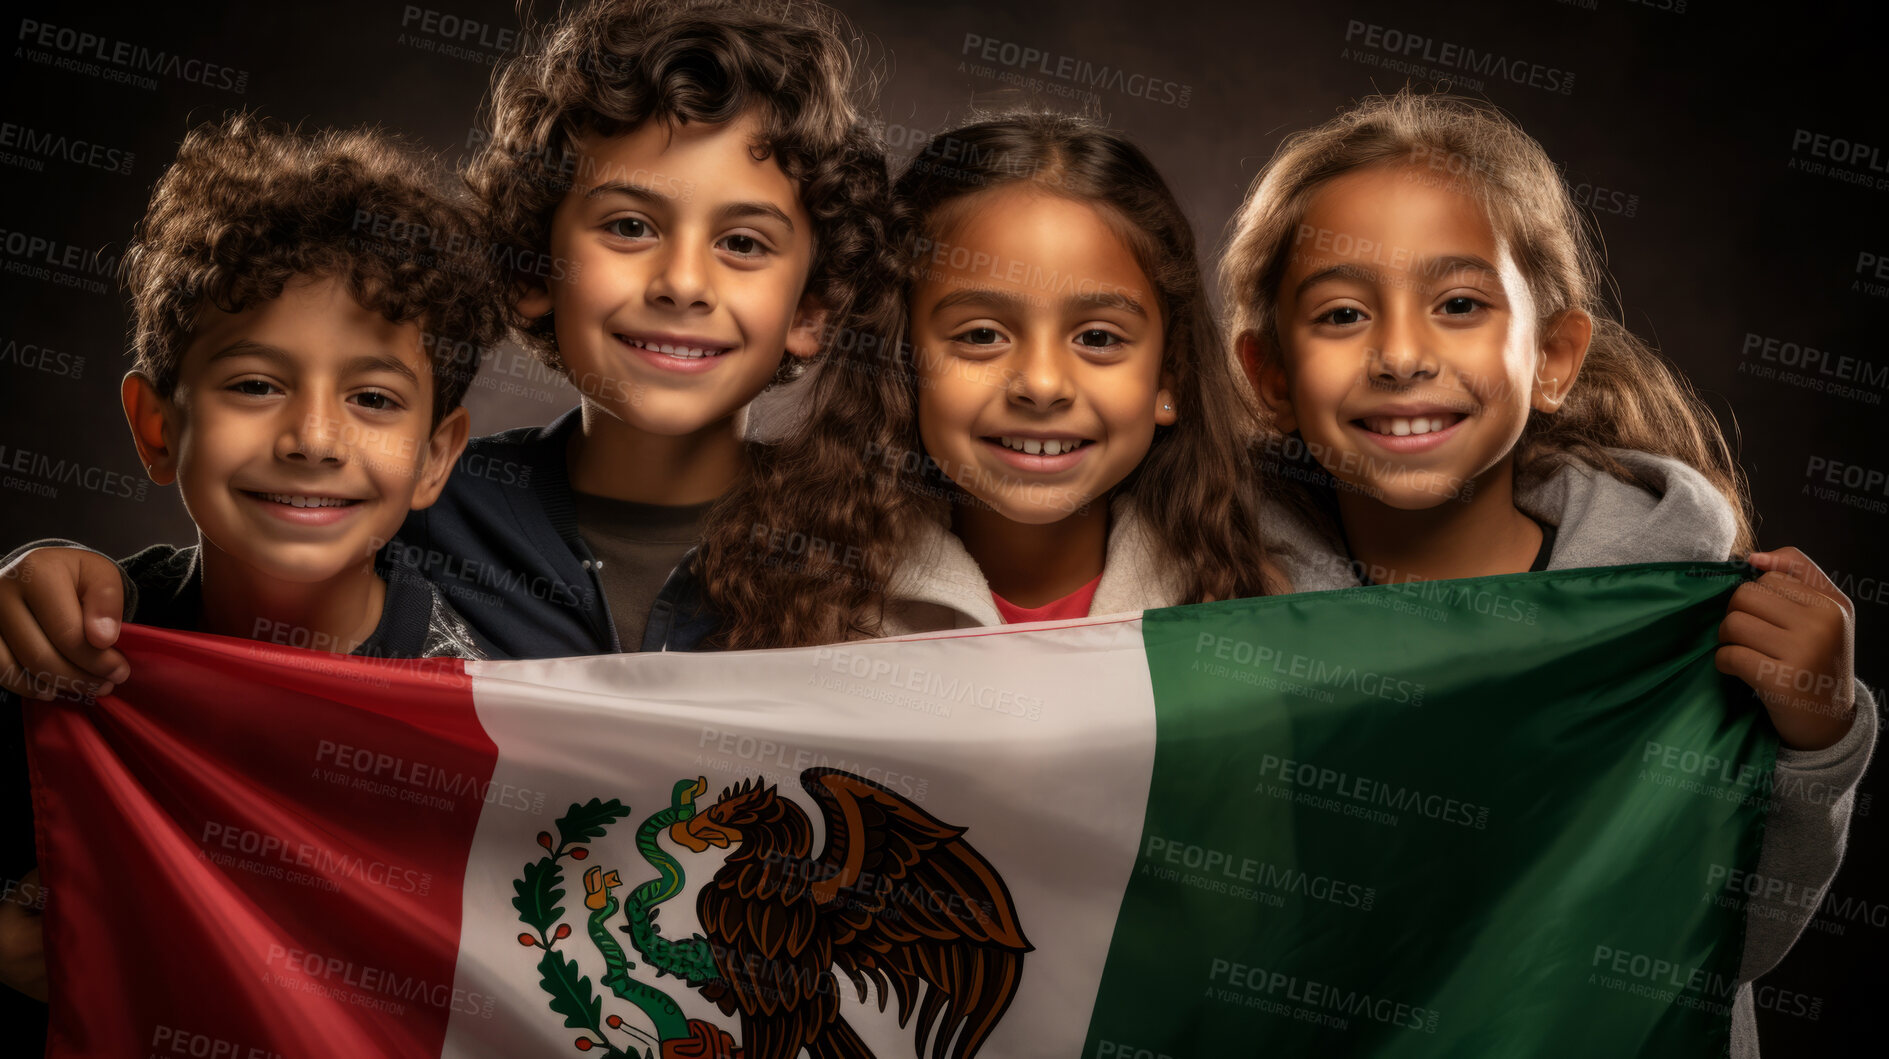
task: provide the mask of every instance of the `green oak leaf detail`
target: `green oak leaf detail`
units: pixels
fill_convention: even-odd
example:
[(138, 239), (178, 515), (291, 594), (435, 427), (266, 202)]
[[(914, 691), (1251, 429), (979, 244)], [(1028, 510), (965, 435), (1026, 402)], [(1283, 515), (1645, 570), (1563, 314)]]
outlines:
[(581, 975), (576, 961), (565, 958), (555, 951), (547, 949), (539, 963), (542, 986), (551, 997), (550, 1005), (553, 1011), (564, 1016), (564, 1025), (572, 1028), (589, 1029), (601, 1036), (601, 999), (595, 995), (589, 979)]
[(522, 878), (514, 879), (513, 886), (517, 894), (511, 902), (519, 913), (520, 921), (534, 929), (542, 939), (565, 912), (559, 903), (564, 896), (561, 868), (552, 857), (546, 857), (525, 864)]
[(614, 798), (606, 802), (593, 798), (584, 804), (573, 803), (565, 815), (556, 821), (560, 842), (559, 849), (604, 835), (608, 826), (631, 813), (631, 809)]

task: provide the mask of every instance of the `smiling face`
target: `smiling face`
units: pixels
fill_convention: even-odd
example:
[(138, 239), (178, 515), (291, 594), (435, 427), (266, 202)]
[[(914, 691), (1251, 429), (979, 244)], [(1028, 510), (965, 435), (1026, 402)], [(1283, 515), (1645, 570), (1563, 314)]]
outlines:
[(1017, 184), (978, 193), (954, 205), (959, 221), (941, 236), (910, 299), (911, 329), (919, 370), (918, 422), (925, 449), (961, 487), (1011, 521), (1029, 524), (1055, 523), (1108, 493), (1139, 464), (1149, 449), (1156, 427), (1175, 420), (1162, 374), (1163, 322), (1151, 285), (1132, 252), (1094, 207)]
[(1586, 344), (1586, 317), (1572, 312), (1549, 324), (1544, 342), (1527, 284), (1475, 199), (1392, 167), (1359, 170), (1332, 180), (1314, 195), (1298, 233), (1278, 296), (1276, 330), (1283, 349), (1269, 356), (1250, 335), (1241, 341), (1241, 356), (1283, 431), (1298, 431), (1326, 470), (1389, 506), (1415, 511), (1476, 491), (1465, 486), (1492, 474), (1505, 474), (1532, 407), (1552, 413), (1573, 380)]
[(337, 280), (296, 278), (279, 297), (231, 315), (206, 305), (180, 363), (176, 388), (167, 401), (136, 372), (124, 380), (125, 407), (143, 459), (160, 485), (175, 479), (205, 547), (223, 553), (260, 578), (312, 584), (361, 570), (412, 510), (435, 501), (466, 437), (466, 412), (459, 408), (432, 426), (433, 373), (417, 321), (396, 324), (360, 306)]
[(778, 370), (784, 350), (805, 357), (816, 353), (824, 314), (800, 304), (814, 251), (813, 227), (793, 184), (774, 160), (753, 157), (760, 127), (751, 115), (721, 126), (646, 124), (618, 137), (594, 137), (582, 145), (573, 185), (553, 214), (550, 253), (565, 266), (542, 287), (521, 297), (520, 308), (529, 317), (552, 311), (558, 352), (587, 405), (652, 434), (678, 437), (726, 423), (764, 388)]

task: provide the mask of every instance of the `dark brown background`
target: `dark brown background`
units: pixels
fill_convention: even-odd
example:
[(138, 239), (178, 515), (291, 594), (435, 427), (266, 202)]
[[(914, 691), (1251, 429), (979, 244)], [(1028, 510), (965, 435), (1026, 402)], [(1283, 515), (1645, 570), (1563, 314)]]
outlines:
[[(1285, 134), (1321, 120), (1358, 95), (1454, 72), (1457, 89), (1495, 100), (1545, 145), (1595, 212), (1631, 328), (1656, 342), (1701, 388), (1739, 444), (1761, 515), (1760, 544), (1802, 546), (1857, 600), (1859, 673), (1874, 687), (1889, 677), (1889, 562), (1880, 551), (1889, 523), (1889, 446), (1881, 441), (1889, 383), (1879, 374), (1845, 397), (1749, 369), (1789, 370), (1746, 350), (1752, 335), (1864, 360), (1872, 373), (1888, 372), (1889, 281), (1857, 270), (1860, 254), (1889, 254), (1889, 128), (1884, 125), (1879, 36), (1805, 3), (1766, 8), (1758, 22), (1685, 0), (1327, 5), (1327, 12), (1201, 2), (943, 3), (915, 6), (844, 0), (886, 75), (879, 109), (901, 162), (921, 136), (946, 129), (975, 103), (1019, 98), (966, 43), (969, 36), (1030, 48), (1161, 82), (1155, 101), (1104, 87), (1089, 101), (1039, 93), (1034, 98), (1101, 115), (1145, 144), (1186, 203), (1204, 245), (1213, 249), (1245, 187)], [(518, 16), (503, 2), (136, 3), (76, 12), (49, 1), (13, 6), (0, 120), (0, 208), (0, 268), (24, 267), (13, 232), (98, 254), (109, 291), (93, 293), (6, 270), (0, 282), (0, 543), (69, 534), (118, 554), (157, 540), (191, 541), (191, 525), (168, 490), (120, 497), (117, 477), (90, 488), (7, 471), (22, 450), (79, 465), (92, 475), (141, 476), (115, 398), (124, 363), (125, 308), (108, 270), (185, 128), (239, 106), (310, 125), (379, 123), (462, 157), (487, 78)], [(1849, 861), (1832, 890), (1859, 918), (1826, 917), (1801, 940), (1783, 967), (1763, 981), (1817, 1000), (1816, 1014), (1762, 1011), (1767, 1056), (1846, 1054), (1877, 1035), (1889, 926), (1889, 868), (1881, 851), (1885, 815), (1868, 781), (1851, 833)], [(49, 65), (21, 31), (25, 18), (247, 72), (242, 93), (164, 75), (149, 89)], [(512, 348), (495, 354), (469, 400), (478, 432), (547, 420), (572, 402)], [(1467, 48), (1574, 77), (1568, 94), (1430, 63), (1416, 74), (1392, 69), (1359, 26), (1430, 38), (1432, 53)], [(129, 172), (36, 155), (6, 144), (8, 124), (100, 145)], [(1796, 141), (1801, 129), (1882, 150), (1843, 166)], [(424, 22), (427, 11), (487, 26), (458, 43)], [(1874, 485), (1829, 486), (1821, 476), (1840, 463), (1878, 472)], [(1862, 185), (1794, 167), (1817, 163), (1867, 175)]]

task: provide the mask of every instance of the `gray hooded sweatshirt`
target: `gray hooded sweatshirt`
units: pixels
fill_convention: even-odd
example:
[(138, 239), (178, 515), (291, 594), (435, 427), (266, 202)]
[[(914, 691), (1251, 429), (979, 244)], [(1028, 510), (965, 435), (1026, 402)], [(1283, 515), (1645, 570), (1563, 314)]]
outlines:
[[(1752, 980), (1775, 968), (1807, 925), (1842, 859), (1857, 785), (1869, 761), (1877, 730), (1877, 707), (1865, 685), (1856, 682), (1855, 713), (1849, 732), (1836, 744), (1816, 752), (1778, 748), (1770, 808), (1755, 874), (1759, 880), (1795, 885), (1762, 887), (1761, 896), (1747, 898), (1745, 946), (1733, 1008), (1731, 1059), (1759, 1059)], [(1674, 459), (1614, 448), (1607, 451), (1657, 490), (1650, 493), (1582, 463), (1563, 467), (1546, 480), (1516, 493), (1517, 508), (1557, 530), (1548, 566), (1550, 570), (1657, 562), (1723, 561), (1729, 558), (1737, 526), (1729, 502), (1697, 471)], [(1360, 582), (1341, 546), (1276, 504), (1266, 509), (1266, 528), (1277, 560), (1296, 592), (1358, 587)]]

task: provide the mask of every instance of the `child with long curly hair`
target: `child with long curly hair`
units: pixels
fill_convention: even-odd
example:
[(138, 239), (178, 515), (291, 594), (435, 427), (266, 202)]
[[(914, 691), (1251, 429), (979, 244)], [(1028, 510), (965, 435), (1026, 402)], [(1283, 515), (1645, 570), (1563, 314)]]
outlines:
[(729, 647), (781, 646), (1114, 612), (1258, 594), (1266, 590), (1254, 503), (1239, 461), (1250, 423), (1212, 316), (1187, 218), (1150, 160), (1125, 137), (1077, 117), (1031, 114), (976, 122), (937, 137), (920, 152), (895, 186), (906, 262), (903, 315), (836, 351), (815, 382), (805, 426), (774, 450), (705, 541), (697, 569), (706, 606), (719, 622), (713, 642)]

